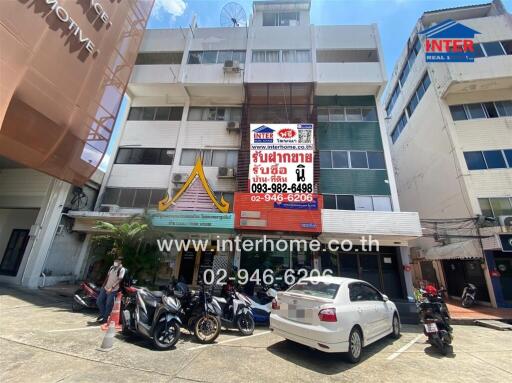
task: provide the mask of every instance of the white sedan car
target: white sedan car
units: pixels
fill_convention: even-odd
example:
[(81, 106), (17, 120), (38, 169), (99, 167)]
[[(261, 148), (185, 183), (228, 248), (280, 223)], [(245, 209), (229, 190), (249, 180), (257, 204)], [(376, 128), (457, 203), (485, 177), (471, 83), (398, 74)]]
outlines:
[(275, 333), (289, 340), (326, 352), (346, 352), (349, 361), (356, 364), (361, 358), (362, 348), (388, 335), (398, 338), (400, 334), (400, 321), (398, 312), (394, 303), (370, 284), (360, 280), (338, 277), (325, 276), (304, 278), (284, 292), (279, 292), (272, 304), (272, 312), (270, 316), (270, 329)]

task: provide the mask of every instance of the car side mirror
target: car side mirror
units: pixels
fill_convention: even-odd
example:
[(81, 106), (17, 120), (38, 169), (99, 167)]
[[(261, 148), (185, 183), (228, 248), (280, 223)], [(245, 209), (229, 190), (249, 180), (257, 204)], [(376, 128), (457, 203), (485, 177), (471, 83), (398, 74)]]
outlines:
[(384, 302), (390, 301), (389, 300), (389, 299), (387, 295), (383, 294), (382, 297)]

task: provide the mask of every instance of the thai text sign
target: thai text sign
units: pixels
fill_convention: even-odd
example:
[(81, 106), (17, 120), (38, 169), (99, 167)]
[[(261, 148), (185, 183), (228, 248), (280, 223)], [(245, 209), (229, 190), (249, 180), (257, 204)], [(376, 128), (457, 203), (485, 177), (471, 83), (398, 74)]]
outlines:
[(251, 149), (249, 175), (249, 185), (251, 193), (279, 193), (313, 193), (313, 165), (314, 157), (313, 124), (250, 124), (250, 131)]

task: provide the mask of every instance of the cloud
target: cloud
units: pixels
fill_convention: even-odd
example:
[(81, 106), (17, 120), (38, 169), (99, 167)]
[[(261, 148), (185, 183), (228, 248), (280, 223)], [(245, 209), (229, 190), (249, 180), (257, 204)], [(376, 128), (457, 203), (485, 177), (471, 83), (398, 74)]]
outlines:
[(160, 19), (167, 15), (164, 14), (171, 15), (173, 19), (179, 16), (183, 15), (187, 7), (187, 3), (183, 0), (156, 0), (153, 10), (153, 14)]

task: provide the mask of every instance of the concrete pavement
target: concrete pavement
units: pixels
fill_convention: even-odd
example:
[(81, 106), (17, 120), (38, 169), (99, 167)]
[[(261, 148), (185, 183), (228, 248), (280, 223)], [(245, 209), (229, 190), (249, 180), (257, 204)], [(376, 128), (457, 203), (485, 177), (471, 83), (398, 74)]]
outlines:
[(240, 337), (236, 331), (223, 331), (216, 344), (205, 347), (195, 342), (185, 330), (175, 349), (163, 352), (152, 349), (150, 343), (138, 337), (116, 336), (113, 350), (106, 353), (97, 350), (104, 335), (93, 322), (95, 312), (71, 313), (69, 298), (17, 289), (0, 288), (0, 382), (177, 382), (193, 381), (208, 382), (341, 382), (503, 382), (512, 380), (512, 332), (502, 332), (475, 326), (455, 326), (454, 354), (448, 357), (441, 357), (426, 341), (419, 326), (403, 326), (403, 336), (398, 340), (385, 339), (365, 348), (363, 361), (355, 366), (345, 362), (341, 354), (326, 354), (286, 341), (262, 328), (258, 328), (253, 337)]

